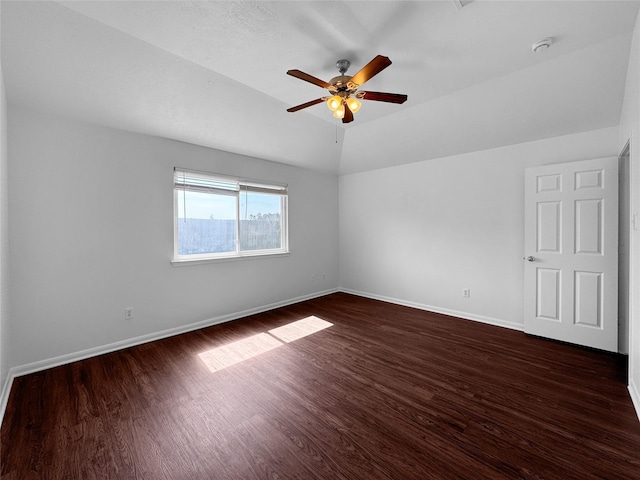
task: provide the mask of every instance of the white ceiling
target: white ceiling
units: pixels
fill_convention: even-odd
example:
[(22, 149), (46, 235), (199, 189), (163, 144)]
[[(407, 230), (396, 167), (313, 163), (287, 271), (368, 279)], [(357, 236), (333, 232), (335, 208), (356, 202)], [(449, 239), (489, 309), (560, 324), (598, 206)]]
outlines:
[[(2, 64), (8, 102), (112, 127), (169, 138), (332, 173), (350, 173), (618, 125), (632, 33), (640, 4), (636, 1), (499, 1), (477, 0), (459, 10), (453, 0), (404, 2), (396, 1), (231, 1), (188, 2), (184, 1), (87, 1), (23, 2), (1, 1)], [(394, 64), (366, 83), (365, 89), (408, 94), (408, 101), (402, 105), (366, 101), (349, 126), (337, 122), (323, 103), (296, 113), (286, 113), (286, 108), (326, 95), (326, 90), (284, 74), (295, 68), (327, 81), (337, 74), (334, 63), (341, 58), (350, 59), (352, 75), (377, 54), (388, 56)], [(531, 43), (547, 35), (556, 38), (552, 47), (543, 53), (532, 54)]]

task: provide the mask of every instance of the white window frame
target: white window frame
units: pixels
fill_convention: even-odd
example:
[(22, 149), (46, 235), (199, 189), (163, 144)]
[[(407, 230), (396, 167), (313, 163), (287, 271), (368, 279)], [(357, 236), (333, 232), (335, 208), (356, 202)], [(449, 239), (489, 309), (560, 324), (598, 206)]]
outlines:
[[(229, 176), (175, 167), (173, 179), (174, 211), (174, 247), (172, 263), (175, 265), (199, 263), (249, 257), (259, 257), (289, 254), (288, 229), (288, 185), (284, 184)], [(228, 252), (180, 255), (179, 250), (178, 226), (179, 218), (179, 194), (189, 190), (234, 196), (236, 200), (236, 216), (235, 220), (236, 234), (235, 251)], [(247, 193), (254, 192), (280, 195), (281, 215), (281, 248), (255, 250), (240, 250), (241, 228), (240, 196), (243, 192)]]

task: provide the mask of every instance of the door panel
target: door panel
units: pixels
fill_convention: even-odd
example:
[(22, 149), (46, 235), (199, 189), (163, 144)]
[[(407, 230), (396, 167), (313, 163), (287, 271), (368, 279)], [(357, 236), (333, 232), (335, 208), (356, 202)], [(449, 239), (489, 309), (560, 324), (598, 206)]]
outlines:
[(537, 270), (538, 281), (537, 284), (537, 302), (536, 317), (548, 320), (560, 321), (560, 279), (561, 271), (554, 269), (545, 269), (541, 268)]
[(575, 232), (575, 237), (576, 241), (575, 250), (575, 254), (591, 254), (602, 255), (602, 238), (603, 234), (602, 227), (602, 202), (599, 198), (589, 200), (577, 200), (575, 203), (575, 217), (576, 221)]
[(611, 351), (617, 351), (618, 326), (617, 311), (618, 181), (618, 162), (616, 158), (608, 158), (531, 168), (525, 170), (525, 320), (525, 332), (532, 334)]
[(575, 271), (575, 323), (577, 324), (599, 328), (602, 327), (602, 274), (593, 272), (585, 272)]
[(561, 217), (560, 202), (538, 202), (537, 207), (538, 212), (537, 225), (538, 232), (536, 252), (552, 252), (556, 253), (560, 252), (561, 242), (561, 226), (560, 221)]

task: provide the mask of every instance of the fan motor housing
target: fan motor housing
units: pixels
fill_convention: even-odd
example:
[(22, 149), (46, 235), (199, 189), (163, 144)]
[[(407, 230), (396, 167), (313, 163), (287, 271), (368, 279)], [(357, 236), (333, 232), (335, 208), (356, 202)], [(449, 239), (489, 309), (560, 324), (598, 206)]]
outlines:
[(350, 91), (351, 92), (356, 90), (357, 86), (351, 80), (353, 76), (340, 75), (342, 76), (337, 76), (331, 79), (329, 82), (334, 88), (338, 92)]

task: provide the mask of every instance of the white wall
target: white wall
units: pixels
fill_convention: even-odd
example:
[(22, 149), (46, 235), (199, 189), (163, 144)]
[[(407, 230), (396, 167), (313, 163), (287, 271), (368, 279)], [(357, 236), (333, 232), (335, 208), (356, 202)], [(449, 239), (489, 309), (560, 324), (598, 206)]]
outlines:
[[(340, 176), (340, 285), (347, 290), (464, 317), (516, 328), (523, 328), (523, 195), (524, 171), (526, 167), (618, 155), (618, 128), (594, 131), (350, 175)], [(471, 288), (471, 297), (465, 300), (460, 293), (463, 288)]]
[[(630, 215), (635, 214), (640, 223), (640, 13), (636, 20), (628, 67), (624, 101), (621, 116), (618, 149), (622, 150), (627, 141), (630, 141)], [(631, 255), (630, 282), (630, 309), (629, 370), (629, 389), (635, 404), (636, 410), (640, 418), (640, 224), (635, 229), (631, 229), (630, 250)]]
[[(338, 286), (337, 178), (307, 170), (159, 138), (135, 134), (54, 117), (8, 105), (10, 238), (11, 246), (10, 268), (12, 295), (12, 320), (10, 356), (12, 366), (23, 366), (98, 347), (294, 299), (314, 295)], [(246, 259), (179, 267), (170, 265), (173, 248), (173, 166), (289, 183), (290, 256)], [(124, 307), (134, 307), (134, 320), (124, 321)]]

